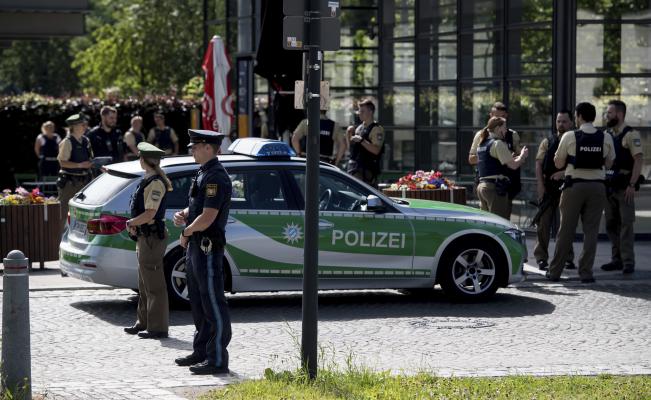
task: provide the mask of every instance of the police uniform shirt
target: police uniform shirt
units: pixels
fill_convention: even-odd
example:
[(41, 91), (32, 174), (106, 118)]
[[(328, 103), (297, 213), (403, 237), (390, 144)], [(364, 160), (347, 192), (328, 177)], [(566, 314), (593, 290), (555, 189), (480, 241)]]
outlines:
[[(158, 210), (165, 194), (167, 189), (164, 183), (159, 179), (155, 179), (145, 187), (143, 196), (144, 200), (144, 206), (145, 210)], [(149, 177), (151, 175), (146, 175), (145, 178)], [(153, 225), (154, 221), (151, 222)]]
[[(130, 129), (126, 132), (126, 133), (124, 137), (124, 143), (128, 146), (135, 146), (137, 145), (136, 140), (136, 133)], [(144, 138), (144, 133), (143, 135), (143, 140)]]
[[(643, 152), (640, 133), (636, 130), (630, 130), (622, 140), (622, 147), (629, 150), (632, 157), (634, 157), (639, 154), (643, 154)], [(617, 131), (616, 128), (613, 128), (612, 131), (616, 136), (620, 135), (620, 132)], [(624, 171), (627, 172), (632, 172), (630, 171)]]
[[(369, 134), (369, 141), (373, 144), (379, 147), (383, 146), (384, 138), (384, 131), (382, 126), (376, 124)], [(356, 134), (361, 136), (363, 133), (367, 125), (363, 123), (356, 128)]]
[[(153, 144), (156, 140), (156, 129), (158, 128), (151, 128), (148, 134), (147, 138), (147, 142), (151, 143)], [(178, 138), (173, 128), (169, 127), (170, 131), (170, 138), (171, 142), (175, 144), (178, 143)], [(164, 129), (168, 127), (163, 128)]]
[(548, 139), (544, 138), (540, 144), (535, 158), (536, 161), (543, 161), (546, 153), (549, 147)]
[[(46, 135), (42, 133), (37, 136), (37, 137), (36, 141), (38, 141), (41, 147), (45, 146), (47, 139), (48, 141), (47, 135)], [(54, 133), (52, 137), (52, 138), (56, 140), (56, 144), (60, 146), (61, 141), (62, 141), (60, 136), (58, 134)], [(638, 135), (639, 137), (639, 132)]]
[[(512, 160), (513, 160), (513, 156), (511, 151), (510, 151), (506, 142), (502, 140), (495, 140), (492, 145), (490, 149), (490, 155), (498, 160), (503, 165)], [(496, 178), (501, 177), (501, 175), (489, 175), (481, 178), (493, 179)], [(494, 140), (495, 138), (491, 133), (491, 136)]]
[(202, 213), (204, 208), (211, 208), (220, 210), (217, 217), (211, 226), (206, 229), (206, 236), (213, 236), (217, 234), (217, 230), (224, 232), (228, 215), (228, 207), (223, 213), (222, 207), (225, 203), (230, 202), (232, 189), (231, 181), (227, 172), (219, 162), (216, 157), (203, 165), (199, 170), (196, 180), (194, 193), (190, 193), (188, 224), (190, 224)]
[[(293, 134), (295, 135), (298, 140), (300, 140), (308, 134), (308, 119), (303, 119), (296, 128)], [(335, 121), (333, 120), (334, 124), (333, 131), (333, 142), (335, 146), (333, 146), (333, 154), (336, 146), (344, 138), (344, 132), (340, 129), (340, 125)], [(325, 120), (330, 118), (321, 116), (320, 120)]]
[[(555, 162), (559, 161), (565, 164), (568, 156), (576, 156), (576, 137), (574, 131), (570, 131), (562, 135), (557, 152), (555, 153), (554, 160)], [(576, 179), (595, 180), (605, 180), (605, 168), (597, 169), (575, 169), (573, 165), (568, 163), (565, 170), (565, 175), (570, 176)], [(604, 134), (603, 157), (609, 160), (614, 160), (615, 156), (614, 145), (612, 137), (608, 134)], [(578, 129), (587, 134), (594, 134), (597, 130), (592, 123), (585, 123)]]
[[(78, 140), (75, 138), (73, 138), (69, 135), (60, 142), (59, 146), (59, 150), (57, 158), (58, 161), (69, 161), (71, 156), (72, 150), (72, 144), (70, 140)], [(89, 148), (90, 158), (94, 157), (93, 156), (92, 148)], [(83, 135), (78, 141), (83, 144)]]
[[(481, 136), (482, 130), (477, 131), (473, 139), (469, 153), (469, 155), (477, 156), (477, 149), (481, 141)], [(513, 138), (513, 148), (514, 146), (513, 153), (519, 154), (521, 150), (521, 144), (520, 137), (517, 131), (511, 131)]]

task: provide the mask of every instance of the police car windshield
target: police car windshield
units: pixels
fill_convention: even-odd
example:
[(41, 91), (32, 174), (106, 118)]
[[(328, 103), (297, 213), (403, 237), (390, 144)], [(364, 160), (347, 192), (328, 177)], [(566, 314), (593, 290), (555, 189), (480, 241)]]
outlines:
[(127, 176), (110, 171), (100, 175), (81, 191), (74, 199), (75, 202), (87, 205), (101, 205), (106, 203), (129, 184), (133, 177)]

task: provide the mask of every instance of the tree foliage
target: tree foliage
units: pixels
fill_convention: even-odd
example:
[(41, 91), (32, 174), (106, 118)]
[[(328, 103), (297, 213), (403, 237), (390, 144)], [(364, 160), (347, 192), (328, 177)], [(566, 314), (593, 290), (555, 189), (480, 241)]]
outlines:
[(123, 94), (140, 95), (148, 93), (170, 93), (181, 88), (194, 76), (200, 73), (202, 54), (202, 25), (203, 17), (201, 0), (189, 0), (182, 2), (170, 0), (119, 0), (110, 2), (113, 9), (109, 14), (114, 23), (105, 23), (92, 32), (90, 45), (76, 54), (72, 67), (78, 68), (82, 89), (96, 94), (109, 87), (118, 87)]

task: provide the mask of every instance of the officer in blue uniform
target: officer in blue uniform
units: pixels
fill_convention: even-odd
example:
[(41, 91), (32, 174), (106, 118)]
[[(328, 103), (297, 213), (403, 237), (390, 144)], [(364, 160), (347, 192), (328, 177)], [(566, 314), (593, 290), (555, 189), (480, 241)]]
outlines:
[(191, 151), (195, 160), (200, 165), (191, 187), (189, 203), (189, 207), (175, 214), (174, 222), (177, 226), (186, 225), (181, 233), (180, 242), (187, 251), (186, 261), (187, 283), (193, 318), (196, 329), (193, 344), (193, 354), (174, 360), (178, 366), (190, 366), (190, 371), (196, 374), (224, 374), (229, 372), (227, 347), (231, 338), (231, 326), (229, 313), (224, 291), (224, 278), (223, 263), (225, 239), (225, 229), (231, 202), (232, 185), (228, 174), (217, 158), (224, 135), (220, 133), (206, 130), (189, 130)]

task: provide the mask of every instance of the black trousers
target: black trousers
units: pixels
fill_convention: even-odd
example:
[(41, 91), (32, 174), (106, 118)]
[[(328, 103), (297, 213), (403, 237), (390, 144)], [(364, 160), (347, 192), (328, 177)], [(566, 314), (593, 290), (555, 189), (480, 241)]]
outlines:
[(230, 316), (224, 290), (223, 257), (223, 248), (217, 249), (213, 248), (212, 254), (206, 255), (197, 242), (191, 241), (188, 246), (186, 262), (187, 284), (192, 314), (196, 330), (193, 342), (193, 351), (195, 355), (202, 356), (212, 365), (219, 367), (228, 367), (228, 353), (227, 348), (232, 336)]

